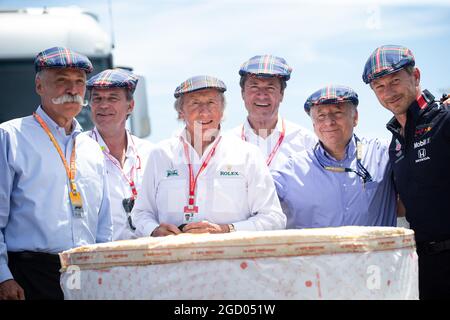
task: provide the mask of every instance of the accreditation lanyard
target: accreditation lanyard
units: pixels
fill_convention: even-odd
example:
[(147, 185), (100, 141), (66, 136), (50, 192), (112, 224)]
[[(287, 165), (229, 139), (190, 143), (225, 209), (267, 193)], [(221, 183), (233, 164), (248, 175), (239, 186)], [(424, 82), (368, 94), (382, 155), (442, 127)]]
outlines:
[[(130, 172), (130, 176), (128, 177), (121, 166), (120, 162), (115, 158), (106, 150), (105, 151), (105, 147), (101, 147), (101, 149), (104, 154), (113, 164), (115, 166), (118, 168), (122, 175), (125, 180), (129, 185), (131, 189), (132, 193), (132, 195), (131, 199), (135, 200), (138, 194), (137, 191), (135, 183), (133, 179), (134, 175), (135, 177), (135, 172), (137, 175), (137, 170), (141, 169), (141, 161), (136, 149), (134, 142), (132, 139), (131, 134), (130, 136), (132, 145), (135, 152), (136, 157), (138, 165), (133, 165)], [(97, 134), (93, 129), (90, 136), (93, 137), (98, 143), (98, 138)]]
[[(279, 138), (275, 146), (269, 155), (266, 161), (267, 166), (270, 166), (271, 163), (281, 145), (284, 139), (285, 135), (285, 126), (284, 119), (282, 119), (282, 130), (280, 134)], [(247, 141), (247, 140), (245, 136), (244, 124), (242, 127), (241, 138), (242, 140)]]
[(184, 223), (189, 223), (193, 221), (194, 213), (198, 213), (198, 206), (195, 205), (196, 189), (197, 179), (207, 166), (213, 156), (214, 156), (217, 146), (221, 139), (220, 135), (215, 142), (211, 149), (207, 155), (195, 177), (194, 178), (193, 167), (190, 157), (189, 152), (189, 148), (187, 143), (181, 136), (180, 139), (183, 143), (185, 156), (188, 162), (189, 176), (189, 192), (188, 205), (184, 207)]
[(75, 159), (76, 153), (76, 138), (73, 139), (73, 146), (70, 159), (70, 168), (65, 157), (58, 143), (46, 124), (43, 120), (37, 113), (33, 113), (34, 117), (49, 137), (56, 149), (61, 158), (67, 174), (69, 180), (69, 184), (70, 188), (69, 196), (71, 203), (72, 208), (75, 216), (82, 217), (84, 213), (81, 195), (77, 190), (76, 183), (75, 185), (76, 167)]
[(327, 166), (322, 163), (317, 155), (317, 150), (319, 145), (319, 141), (316, 145), (314, 149), (314, 154), (316, 158), (319, 163), (324, 169), (329, 171), (342, 173), (345, 172), (352, 172), (356, 174), (361, 177), (363, 181), (363, 185), (365, 186), (365, 183), (372, 181), (372, 177), (365, 167), (363, 166), (361, 161), (362, 157), (362, 144), (359, 139), (355, 134), (354, 136), (356, 144), (357, 154), (357, 170), (351, 169), (353, 168), (341, 167)]

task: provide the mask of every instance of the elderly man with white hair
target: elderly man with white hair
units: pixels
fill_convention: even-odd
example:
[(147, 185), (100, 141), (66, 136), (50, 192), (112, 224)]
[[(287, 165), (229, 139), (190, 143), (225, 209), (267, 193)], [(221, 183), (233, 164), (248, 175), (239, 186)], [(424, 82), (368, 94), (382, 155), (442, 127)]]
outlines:
[(270, 173), (259, 150), (254, 146), (230, 135), (222, 135), (221, 123), (225, 106), (225, 98), (223, 93), (226, 89), (225, 84), (219, 79), (209, 76), (197, 76), (184, 81), (175, 91), (175, 106), (179, 118), (185, 122), (185, 128), (178, 136), (162, 142), (151, 152), (143, 179), (141, 196), (137, 199), (132, 215), (137, 228), (136, 232), (141, 236), (158, 236), (175, 235), (181, 233), (223, 233), (238, 231), (285, 229), (286, 218), (281, 209)]
[(32, 116), (12, 120), (0, 125), (0, 299), (63, 299), (63, 294), (60, 285), (60, 265), (58, 253), (71, 248), (94, 243), (110, 241), (112, 236), (112, 223), (103, 156), (96, 142), (81, 133), (81, 126), (74, 118), (81, 110), (86, 87), (86, 74), (92, 71), (92, 65), (88, 58), (67, 48), (55, 47), (39, 53), (35, 59), (36, 77), (36, 90), (41, 98), (41, 104)]

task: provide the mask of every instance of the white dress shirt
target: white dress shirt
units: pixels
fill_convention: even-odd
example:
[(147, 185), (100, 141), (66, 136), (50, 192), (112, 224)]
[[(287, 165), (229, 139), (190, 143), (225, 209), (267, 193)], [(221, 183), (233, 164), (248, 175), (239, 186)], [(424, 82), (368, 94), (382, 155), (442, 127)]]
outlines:
[(132, 197), (132, 190), (130, 184), (131, 180), (133, 182), (139, 195), (141, 187), (142, 179), (145, 167), (150, 152), (154, 145), (148, 141), (139, 138), (126, 131), (127, 139), (127, 146), (123, 168), (120, 168), (120, 163), (110, 154), (107, 146), (96, 127), (92, 130), (85, 133), (96, 141), (97, 141), (105, 157), (106, 165), (106, 171), (109, 188), (113, 226), (113, 241), (119, 240), (132, 239), (137, 237), (130, 225), (127, 214), (122, 203), (123, 199)]
[(74, 141), (76, 138), (76, 170), (75, 183), (82, 199), (85, 214), (81, 217), (74, 215), (69, 196), (70, 188), (66, 171), (59, 154), (47, 134), (33, 116), (11, 120), (0, 125), (0, 282), (12, 278), (7, 262), (7, 251), (17, 252), (26, 251), (43, 252), (55, 254), (79, 246), (112, 240), (112, 227), (110, 205), (105, 170), (104, 157), (97, 144), (87, 136), (81, 134), (81, 127), (77, 121), (73, 121), (73, 132), (69, 135), (65, 135), (65, 129), (60, 127), (39, 107), (36, 112), (47, 125), (54, 136), (69, 163)]
[[(207, 166), (198, 178), (196, 190), (196, 204), (199, 212), (194, 214), (194, 221), (207, 221), (218, 224), (233, 224), (236, 230), (261, 230), (284, 229), (286, 225), (286, 217), (282, 212), (271, 175), (259, 150), (250, 144), (230, 135), (224, 135), (218, 144), (214, 154)], [(141, 193), (132, 212), (134, 222), (139, 236), (149, 236), (160, 223), (169, 223), (177, 226), (184, 223), (184, 206), (188, 205), (189, 183), (189, 171), (182, 142), (179, 136), (161, 142), (151, 152), (144, 175)], [(214, 144), (210, 144), (200, 158), (193, 147), (187, 143), (190, 156), (193, 166), (193, 172), (195, 176)], [(182, 139), (186, 139), (184, 130), (181, 135)]]
[(305, 128), (286, 120), (279, 116), (276, 126), (269, 136), (264, 138), (256, 134), (249, 123), (248, 119), (241, 125), (231, 130), (230, 133), (258, 147), (267, 160), (276, 146), (281, 134), (283, 130), (283, 120), (285, 125), (285, 136), (278, 150), (275, 154), (269, 166), (270, 169), (274, 169), (286, 162), (291, 154), (314, 148), (318, 140), (314, 133)]

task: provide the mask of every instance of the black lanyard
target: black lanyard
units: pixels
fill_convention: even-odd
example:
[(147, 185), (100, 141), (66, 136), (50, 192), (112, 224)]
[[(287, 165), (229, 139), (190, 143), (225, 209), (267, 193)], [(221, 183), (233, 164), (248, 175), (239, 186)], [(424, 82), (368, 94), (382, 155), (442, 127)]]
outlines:
[(373, 180), (370, 174), (367, 170), (362, 164), (361, 160), (362, 156), (362, 144), (359, 139), (355, 134), (354, 136), (356, 145), (357, 153), (357, 170), (351, 169), (353, 168), (341, 167), (327, 166), (322, 163), (317, 155), (317, 150), (319, 146), (319, 141), (315, 146), (313, 151), (316, 158), (320, 165), (326, 170), (334, 172), (352, 172), (356, 174), (362, 178), (364, 184)]

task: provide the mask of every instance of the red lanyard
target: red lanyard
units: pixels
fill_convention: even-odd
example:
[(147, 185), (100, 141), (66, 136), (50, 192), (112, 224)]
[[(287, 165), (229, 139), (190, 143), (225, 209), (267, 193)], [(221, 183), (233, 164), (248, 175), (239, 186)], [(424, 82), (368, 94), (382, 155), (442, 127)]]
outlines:
[(77, 191), (75, 183), (76, 167), (75, 159), (76, 151), (75, 152), (76, 146), (76, 142), (73, 138), (73, 146), (70, 159), (70, 168), (65, 157), (58, 143), (46, 124), (43, 120), (37, 113), (33, 113), (34, 118), (35, 118), (44, 130), (49, 137), (55, 147), (63, 162), (70, 184), (71, 192), (77, 195)]
[[(270, 166), (271, 163), (281, 145), (284, 139), (285, 135), (285, 126), (284, 119), (280, 119), (282, 120), (282, 130), (280, 134), (279, 138), (275, 146), (269, 155), (266, 161), (267, 166)], [(241, 138), (242, 140), (247, 141), (244, 130), (244, 124), (242, 127)]]
[(189, 154), (189, 150), (188, 145), (185, 140), (181, 136), (180, 139), (183, 143), (185, 155), (188, 162), (189, 174), (190, 177), (189, 182), (189, 195), (188, 206), (184, 208), (184, 213), (197, 213), (199, 208), (195, 206), (195, 192), (197, 180), (201, 173), (207, 166), (212, 157), (214, 156), (217, 146), (221, 139), (220, 135), (207, 155), (195, 177), (194, 178), (193, 168)]
[[(138, 193), (135, 184), (133, 180), (134, 173), (139, 169), (141, 169), (141, 161), (139, 156), (137, 153), (135, 145), (133, 140), (132, 139), (131, 135), (130, 134), (131, 141), (133, 145), (133, 149), (135, 150), (136, 158), (138, 162), (138, 166), (133, 165), (130, 172), (130, 177), (127, 177), (120, 164), (119, 161), (103, 148), (102, 147), (102, 151), (107, 158), (119, 169), (123, 177), (128, 183), (131, 189), (133, 196), (131, 198), (136, 199)], [(98, 143), (98, 140), (97, 133), (93, 130), (92, 129), (90, 136), (96, 140)]]

